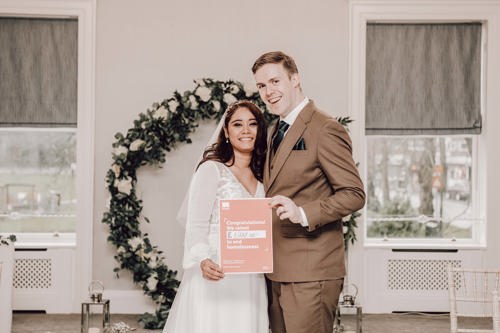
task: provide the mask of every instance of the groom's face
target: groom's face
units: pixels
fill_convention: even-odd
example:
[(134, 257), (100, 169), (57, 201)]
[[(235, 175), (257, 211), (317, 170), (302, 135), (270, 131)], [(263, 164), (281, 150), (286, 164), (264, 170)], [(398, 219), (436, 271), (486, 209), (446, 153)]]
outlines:
[(278, 115), (282, 118), (285, 118), (300, 101), (297, 94), (300, 90), (298, 74), (289, 74), (281, 63), (277, 64), (273, 63), (268, 63), (259, 68), (254, 75), (261, 99), (263, 100), (269, 110), (274, 114)]

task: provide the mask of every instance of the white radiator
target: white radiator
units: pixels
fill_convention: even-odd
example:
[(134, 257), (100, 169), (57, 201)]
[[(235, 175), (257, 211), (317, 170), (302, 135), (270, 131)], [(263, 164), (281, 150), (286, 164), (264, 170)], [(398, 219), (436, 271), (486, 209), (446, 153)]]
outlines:
[(15, 256), (15, 264), (13, 282), (13, 310), (44, 311), (48, 313), (71, 313), (74, 299), (74, 288), (75, 266), (74, 260), (75, 254), (74, 248), (41, 248), (39, 249), (16, 249)]
[(447, 279), (447, 265), (451, 264), (456, 267), (481, 267), (481, 252), (476, 250), (427, 250), (367, 249), (365, 257), (365, 301), (364, 308), (366, 313), (417, 312), (449, 312)]

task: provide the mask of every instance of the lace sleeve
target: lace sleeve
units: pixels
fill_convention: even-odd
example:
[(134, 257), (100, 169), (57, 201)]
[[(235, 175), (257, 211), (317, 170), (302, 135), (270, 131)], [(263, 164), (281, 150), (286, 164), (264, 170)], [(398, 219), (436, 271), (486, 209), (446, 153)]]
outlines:
[(187, 212), (187, 218), (184, 245), (184, 251), (183, 268), (187, 269), (197, 264), (204, 259), (211, 257), (213, 249), (210, 249), (208, 237), (209, 237), (210, 220), (216, 199), (217, 188), (220, 176), (215, 162), (208, 161), (200, 165), (194, 176), (190, 185)]

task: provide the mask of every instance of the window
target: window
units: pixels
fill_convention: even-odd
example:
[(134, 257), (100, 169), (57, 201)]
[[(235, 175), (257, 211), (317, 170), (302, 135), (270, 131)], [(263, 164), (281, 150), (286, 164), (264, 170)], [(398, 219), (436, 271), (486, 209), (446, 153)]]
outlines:
[(0, 233), (38, 233), (75, 232), (76, 222), (76, 126), (77, 104), (77, 19), (24, 18), (0, 17), (0, 101), (0, 171)]
[(472, 228), (476, 219), (472, 205), (474, 194), (472, 190), (473, 148), (475, 144), (472, 136), (433, 136), (429, 137), (417, 136), (376, 136), (368, 138), (367, 148), (370, 155), (367, 160), (368, 180), (368, 201), (367, 206), (368, 222), (367, 237), (372, 238), (472, 238)]
[(76, 135), (73, 129), (58, 130), (22, 129), (0, 129), (0, 155), (4, 158), (0, 159), (0, 232), (23, 232), (36, 233), (71, 232), (75, 232), (76, 208), (75, 170), (76, 166)]
[(477, 209), (479, 198), (474, 190), (478, 168), (478, 137), (481, 132), (481, 91), (482, 23), (420, 23), (416, 24), (368, 23), (366, 34), (366, 97), (365, 122), (367, 162), (367, 185), (366, 234), (368, 241), (418, 239), (425, 242), (442, 239), (461, 240), (469, 241), (477, 238), (481, 217)]

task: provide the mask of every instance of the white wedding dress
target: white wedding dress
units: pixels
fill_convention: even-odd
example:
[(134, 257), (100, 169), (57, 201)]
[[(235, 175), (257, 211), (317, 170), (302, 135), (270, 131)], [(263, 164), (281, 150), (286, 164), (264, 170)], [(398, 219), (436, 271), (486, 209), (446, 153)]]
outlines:
[(203, 278), (200, 268), (200, 262), (204, 259), (209, 258), (218, 263), (219, 237), (219, 216), (218, 199), (264, 197), (264, 190), (262, 184), (258, 183), (256, 193), (252, 196), (234, 176), (228, 167), (218, 162), (208, 161), (200, 165), (191, 182), (189, 193), (183, 263), (184, 274), (164, 328), (163, 333), (268, 333), (267, 299), (265, 281), (263, 274), (226, 274), (224, 278), (218, 281), (210, 281)]

